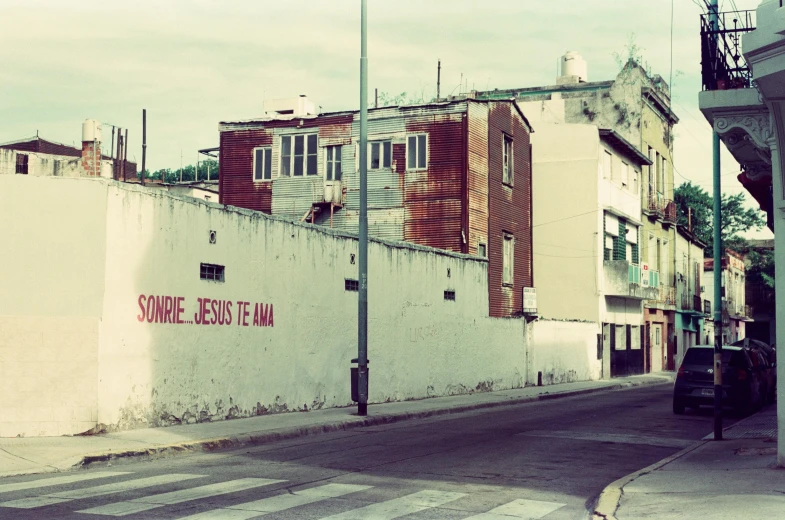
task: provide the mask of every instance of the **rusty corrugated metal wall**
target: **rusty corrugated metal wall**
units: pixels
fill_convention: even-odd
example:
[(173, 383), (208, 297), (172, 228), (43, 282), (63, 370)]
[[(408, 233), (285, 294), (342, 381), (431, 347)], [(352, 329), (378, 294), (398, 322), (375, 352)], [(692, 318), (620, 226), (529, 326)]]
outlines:
[(264, 146), (271, 146), (273, 142), (272, 130), (266, 129), (222, 131), (220, 135), (219, 188), (219, 199), (220, 203), (271, 213), (272, 201), (272, 187), (270, 182), (253, 182), (253, 148)]
[[(489, 304), (491, 316), (502, 317), (519, 314), (522, 310), (522, 288), (532, 286), (533, 275), (532, 271), (531, 206), (532, 189), (530, 136), (525, 124), (512, 103), (493, 102), (489, 104), (488, 123), (488, 155), (489, 159), (488, 184), (489, 202), (488, 206), (489, 222), (488, 233), (489, 281)], [(512, 284), (503, 284), (503, 236), (505, 232), (513, 234), (515, 240)], [(513, 187), (505, 186), (502, 181), (503, 134), (509, 135), (513, 140)]]
[(404, 240), (427, 246), (458, 252), (464, 251), (463, 223), (464, 145), (464, 120), (467, 103), (461, 103), (437, 108), (421, 115), (412, 114), (405, 118), (407, 134), (424, 133), (428, 135), (428, 154), (427, 171), (406, 172), (404, 196), (405, 220)]
[(489, 186), (488, 175), (488, 105), (484, 103), (469, 103), (468, 112), (468, 204), (469, 254), (478, 255), (478, 244), (485, 244), (487, 253), (488, 235), (488, 190)]

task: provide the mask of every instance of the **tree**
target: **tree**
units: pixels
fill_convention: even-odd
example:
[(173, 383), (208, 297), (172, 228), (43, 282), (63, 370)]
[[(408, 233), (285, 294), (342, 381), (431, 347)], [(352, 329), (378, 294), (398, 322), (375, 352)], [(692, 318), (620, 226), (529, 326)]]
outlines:
[[(688, 181), (677, 188), (674, 192), (674, 199), (678, 209), (678, 225), (688, 227), (688, 210), (692, 209), (692, 230), (695, 236), (707, 245), (704, 253), (706, 257), (711, 257), (713, 253), (713, 200), (711, 195), (700, 187)], [(747, 243), (742, 234), (752, 230), (761, 229), (766, 223), (759, 210), (744, 207), (744, 196), (742, 192), (732, 195), (722, 193), (721, 204), (721, 234), (723, 249), (727, 248), (744, 251)]]
[[(181, 177), (181, 172), (179, 168), (175, 169), (166, 168), (158, 170), (150, 174), (148, 169), (145, 175), (145, 179), (151, 179), (158, 180), (162, 179), (167, 183), (172, 183), (179, 182)], [(210, 180), (218, 180), (219, 172), (219, 164), (217, 160), (209, 159), (199, 163), (198, 176), (198, 180), (207, 180), (208, 170), (209, 169)], [(195, 165), (187, 165), (182, 168), (182, 181), (194, 181)]]

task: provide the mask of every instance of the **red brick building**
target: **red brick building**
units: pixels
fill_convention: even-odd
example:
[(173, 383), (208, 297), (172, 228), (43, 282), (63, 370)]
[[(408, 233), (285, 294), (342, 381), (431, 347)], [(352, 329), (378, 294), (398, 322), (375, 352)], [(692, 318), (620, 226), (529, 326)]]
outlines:
[[(531, 126), (515, 103), (507, 100), (483, 101), (464, 99), (426, 104), (370, 109), (368, 119), (368, 217), (369, 235), (488, 258), (490, 315), (500, 317), (519, 315), (523, 312), (523, 287), (533, 287), (531, 212)], [(227, 204), (356, 232), (359, 224), (359, 184), (358, 169), (359, 111), (299, 115), (296, 110), (283, 110), (263, 119), (220, 123), (220, 202)]]

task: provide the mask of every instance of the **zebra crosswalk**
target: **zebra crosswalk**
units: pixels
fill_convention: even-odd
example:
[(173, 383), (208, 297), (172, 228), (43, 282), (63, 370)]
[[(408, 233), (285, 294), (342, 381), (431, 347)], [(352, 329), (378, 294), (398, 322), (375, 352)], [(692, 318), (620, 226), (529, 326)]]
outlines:
[[(429, 489), (393, 491), (394, 498), (380, 501), (372, 492), (384, 488), (366, 484), (330, 483), (314, 485), (289, 483), (285, 480), (269, 478), (242, 478), (199, 485), (199, 480), (209, 479), (207, 475), (180, 473), (166, 474), (136, 478), (133, 472), (101, 471), (89, 473), (68, 475), (0, 485), (0, 510), (5, 509), (2, 518), (13, 518), (12, 510), (34, 510), (42, 517), (95, 515), (121, 517), (144, 518), (147, 512), (187, 503), (202, 503), (199, 507), (203, 511), (185, 516), (167, 516), (184, 520), (246, 520), (297, 508), (297, 517), (325, 520), (391, 520), (410, 515), (427, 514), (427, 518), (439, 518), (441, 507), (449, 507), (449, 517), (465, 520), (539, 520), (562, 508), (566, 504), (520, 498), (500, 504), (484, 512), (468, 506), (472, 497), (470, 493)], [(107, 496), (126, 493), (135, 498), (114, 501)], [(292, 484), (282, 489), (280, 485), (270, 491), (264, 488), (277, 484)], [(232, 493), (242, 494), (244, 500), (232, 500)], [(219, 506), (215, 497), (223, 497)], [(90, 501), (80, 507), (79, 501)], [(111, 480), (107, 483), (97, 482), (103, 479)], [(254, 501), (247, 499), (255, 493)]]

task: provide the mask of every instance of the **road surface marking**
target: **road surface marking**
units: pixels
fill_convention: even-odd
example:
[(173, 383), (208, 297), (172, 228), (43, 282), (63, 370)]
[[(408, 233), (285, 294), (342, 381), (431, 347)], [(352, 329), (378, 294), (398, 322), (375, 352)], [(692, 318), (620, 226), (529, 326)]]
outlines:
[(81, 499), (89, 498), (126, 491), (148, 487), (168, 484), (174, 482), (196, 478), (205, 477), (202, 475), (180, 474), (169, 474), (114, 483), (62, 492), (51, 493), (40, 496), (4, 502), (0, 502), (0, 507), (5, 507), (25, 509), (29, 509)]
[(370, 505), (324, 518), (323, 520), (389, 520), (439, 506), (443, 504), (467, 496), (463, 493), (445, 492), (430, 490), (425, 490), (406, 496)]
[(522, 499), (518, 499), (493, 509), (487, 512), (464, 519), (467, 520), (538, 520), (556, 510), (564, 506), (565, 504)]
[(59, 477), (55, 477), (30, 481), (11, 484), (6, 484), (0, 485), (0, 493), (4, 493), (22, 490), (53, 486), (108, 477), (130, 474), (130, 472), (118, 472), (111, 471), (107, 472), (98, 472), (79, 475), (71, 475)]
[(292, 492), (288, 494), (279, 495), (254, 501), (248, 502), (208, 511), (179, 519), (180, 520), (245, 520), (328, 499), (340, 497), (348, 494), (366, 490), (374, 486), (339, 484), (328, 484), (321, 486)]
[(259, 478), (246, 478), (213, 484), (155, 495), (127, 501), (113, 503), (83, 510), (77, 512), (81, 513), (114, 516), (123, 516), (146, 511), (168, 505), (207, 498), (220, 495), (237, 492), (264, 486), (285, 482), (285, 480), (279, 480)]

